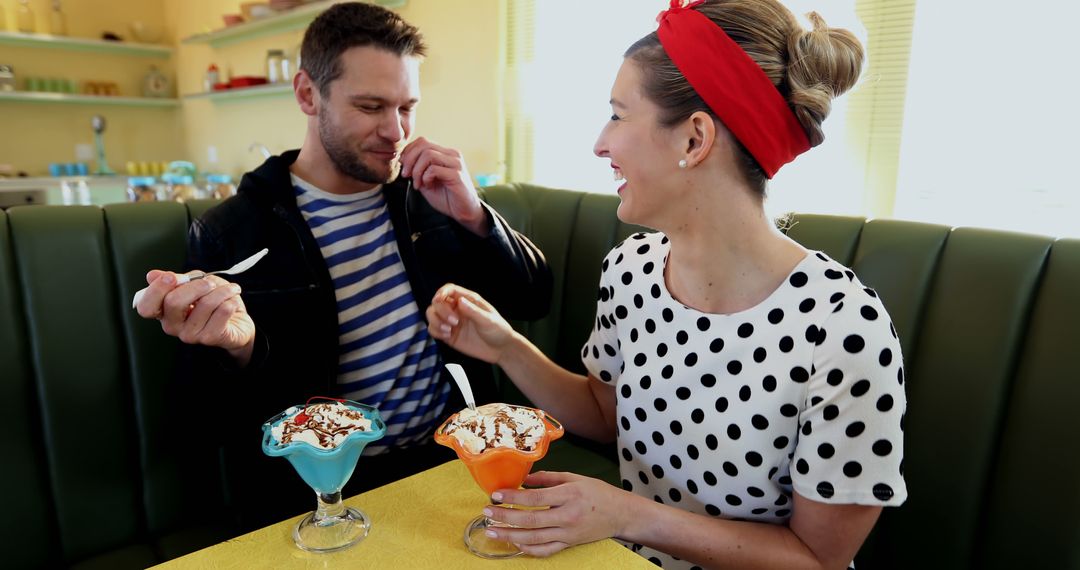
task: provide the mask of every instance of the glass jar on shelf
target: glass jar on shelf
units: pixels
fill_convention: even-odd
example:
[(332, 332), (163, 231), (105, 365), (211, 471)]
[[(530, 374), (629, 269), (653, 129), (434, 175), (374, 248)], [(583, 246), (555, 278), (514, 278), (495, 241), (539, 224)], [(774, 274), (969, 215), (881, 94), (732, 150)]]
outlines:
[(129, 202), (149, 202), (158, 200), (158, 194), (154, 178), (147, 176), (135, 176), (128, 178), (127, 193), (127, 198)]
[(284, 51), (279, 49), (272, 49), (267, 51), (267, 81), (271, 84), (283, 83), (289, 81), (288, 74), (288, 64), (285, 58)]
[(208, 174), (206, 177), (205, 192), (209, 198), (223, 200), (236, 194), (236, 187), (232, 182), (232, 176), (225, 174)]
[(194, 184), (193, 177), (188, 175), (177, 175), (173, 174), (166, 177), (166, 181), (168, 185), (168, 199), (177, 202), (184, 202), (206, 198), (205, 192)]

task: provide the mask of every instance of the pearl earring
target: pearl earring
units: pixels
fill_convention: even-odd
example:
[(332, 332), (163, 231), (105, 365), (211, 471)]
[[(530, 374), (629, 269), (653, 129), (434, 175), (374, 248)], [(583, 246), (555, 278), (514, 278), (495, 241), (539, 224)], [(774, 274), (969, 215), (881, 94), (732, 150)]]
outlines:
[(686, 160), (685, 159), (678, 161), (678, 167), (682, 169), (683, 169), (687, 168), (688, 164)]

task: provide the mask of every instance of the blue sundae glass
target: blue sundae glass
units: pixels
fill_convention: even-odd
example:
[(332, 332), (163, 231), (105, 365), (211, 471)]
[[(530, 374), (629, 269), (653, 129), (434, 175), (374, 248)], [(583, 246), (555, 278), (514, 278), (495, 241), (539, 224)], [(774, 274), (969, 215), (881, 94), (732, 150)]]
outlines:
[(262, 449), (268, 456), (282, 456), (289, 460), (303, 480), (316, 492), (318, 508), (301, 520), (293, 531), (293, 538), (298, 547), (306, 551), (321, 553), (338, 551), (356, 544), (365, 538), (370, 530), (371, 522), (363, 512), (342, 502), (341, 491), (354, 472), (359, 457), (367, 444), (384, 436), (386, 427), (376, 408), (348, 400), (335, 400), (362, 413), (371, 423), (370, 430), (352, 432), (333, 449), (325, 449), (298, 440), (283, 445), (276, 440), (272, 432), (275, 426), (287, 421), (294, 421), (297, 415), (305, 413), (307, 405), (294, 406), (263, 423)]

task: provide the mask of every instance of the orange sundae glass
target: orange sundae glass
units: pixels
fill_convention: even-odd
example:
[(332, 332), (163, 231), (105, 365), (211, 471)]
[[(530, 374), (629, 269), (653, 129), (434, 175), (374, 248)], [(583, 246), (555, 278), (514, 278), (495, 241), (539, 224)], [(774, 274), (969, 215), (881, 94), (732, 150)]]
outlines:
[[(434, 437), (437, 443), (452, 448), (484, 492), (489, 496), (498, 489), (515, 489), (521, 486), (534, 463), (545, 456), (551, 442), (561, 437), (565, 431), (559, 422), (543, 411), (528, 407), (505, 404), (488, 404), (474, 409), (465, 409), (447, 419), (435, 432)], [(506, 525), (482, 515), (471, 520), (465, 529), (464, 541), (470, 552), (485, 558), (506, 558), (523, 554), (514, 544), (486, 537), (485, 531), (490, 527)]]

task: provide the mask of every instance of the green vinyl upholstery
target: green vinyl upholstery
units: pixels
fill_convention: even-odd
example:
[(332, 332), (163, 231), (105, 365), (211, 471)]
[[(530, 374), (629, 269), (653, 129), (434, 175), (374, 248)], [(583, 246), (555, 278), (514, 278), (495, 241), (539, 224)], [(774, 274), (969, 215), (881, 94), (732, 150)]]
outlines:
[[(787, 235), (852, 267), (883, 298), (902, 341), (908, 402), (904, 468), (909, 491), (908, 503), (886, 511), (857, 558), (858, 568), (1080, 568), (1080, 448), (1080, 371), (1072, 352), (1080, 343), (1080, 241), (987, 230), (843, 216), (797, 215), (787, 225)], [(7, 405), (6, 469), (0, 470), (0, 500), (9, 514), (0, 525), (9, 547), (5, 561), (9, 567), (137, 568), (165, 560), (229, 537), (229, 525), (206, 525), (207, 515), (228, 505), (216, 458), (186, 452), (166, 435), (168, 386), (175, 364), (176, 342), (130, 309), (130, 299), (150, 267), (180, 267), (185, 254), (187, 226), (213, 202), (76, 207), (26, 206), (0, 212), (0, 397)], [(555, 272), (554, 300), (548, 318), (516, 325), (560, 365), (581, 372), (580, 350), (592, 328), (601, 260), (614, 245), (638, 229), (617, 220), (618, 197), (527, 185), (506, 185), (484, 189), (484, 199), (543, 248)], [(538, 468), (568, 470), (617, 481), (617, 465), (611, 447), (568, 438), (557, 443)], [(508, 401), (527, 401), (503, 378), (501, 388)]]

